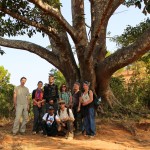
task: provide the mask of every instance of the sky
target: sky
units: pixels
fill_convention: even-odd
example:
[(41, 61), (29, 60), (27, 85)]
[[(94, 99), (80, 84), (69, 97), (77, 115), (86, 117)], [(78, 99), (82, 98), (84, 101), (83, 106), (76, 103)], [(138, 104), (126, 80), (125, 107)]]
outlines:
[[(5, 54), (1, 56), (0, 54), (0, 66), (4, 66), (5, 70), (6, 68), (11, 75), (10, 78), (10, 83), (14, 84), (16, 86), (20, 84), (20, 78), (24, 75), (27, 79), (26, 85), (29, 89), (31, 93), (37, 86), (37, 82), (41, 80), (44, 84), (48, 82), (48, 74), (51, 69), (55, 67), (53, 66), (45, 60), (35, 54), (26, 51), (14, 49), (3, 47), (0, 48), (5, 51), (6, 54)], [(128, 8), (124, 6), (120, 6), (112, 16), (109, 21), (107, 29), (107, 32), (111, 32), (110, 36), (112, 37), (113, 36), (122, 34), (127, 25), (130, 25), (134, 26), (142, 21), (148, 17), (141, 13), (143, 11), (138, 9), (133, 6), (129, 8)], [(43, 38), (41, 34), (37, 34), (31, 38), (27, 36), (10, 37), (10, 39), (15, 39), (29, 41), (40, 45), (46, 48), (49, 44), (48, 38), (46, 37)], [(71, 11), (71, 5), (69, 0), (62, 0), (62, 13), (66, 19), (70, 24), (72, 24)], [(85, 0), (85, 14), (86, 22), (89, 26), (90, 24), (90, 12), (89, 1)], [(111, 42), (107, 38), (107, 49), (112, 52), (114, 52), (117, 48), (115, 43)], [(7, 38), (9, 37), (4, 37)]]

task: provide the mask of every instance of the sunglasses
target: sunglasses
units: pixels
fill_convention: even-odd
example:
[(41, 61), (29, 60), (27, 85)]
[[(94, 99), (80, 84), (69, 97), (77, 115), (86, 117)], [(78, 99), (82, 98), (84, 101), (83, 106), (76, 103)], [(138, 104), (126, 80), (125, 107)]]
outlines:
[(59, 105), (66, 104), (64, 103), (60, 103)]

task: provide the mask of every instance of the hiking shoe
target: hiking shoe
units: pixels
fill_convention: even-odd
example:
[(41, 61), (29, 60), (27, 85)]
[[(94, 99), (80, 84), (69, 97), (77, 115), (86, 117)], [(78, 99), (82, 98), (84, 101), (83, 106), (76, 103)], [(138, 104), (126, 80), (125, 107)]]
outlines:
[(82, 135), (85, 136), (87, 136), (85, 129), (83, 132), (82, 130)]
[(43, 130), (40, 130), (39, 133), (42, 134), (43, 134)]
[(68, 137), (67, 140), (73, 140), (73, 137)]
[(94, 136), (96, 135), (90, 135), (87, 137), (92, 138), (96, 137)]
[(73, 133), (76, 135), (81, 135), (83, 133), (81, 131), (77, 131)]
[(14, 136), (15, 136), (18, 134), (16, 133), (11, 134)]
[(44, 137), (47, 137), (47, 135), (44, 135)]
[(32, 134), (35, 135), (36, 133), (36, 131), (33, 131)]
[(71, 139), (69, 140), (73, 139), (74, 136), (72, 132), (71, 134), (69, 131), (67, 139)]
[(25, 132), (20, 132), (21, 135), (25, 135)]

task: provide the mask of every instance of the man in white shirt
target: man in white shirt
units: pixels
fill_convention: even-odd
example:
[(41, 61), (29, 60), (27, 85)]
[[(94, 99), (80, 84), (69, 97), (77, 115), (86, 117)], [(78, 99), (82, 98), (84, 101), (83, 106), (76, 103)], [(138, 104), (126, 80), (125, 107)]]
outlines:
[[(15, 88), (14, 91), (13, 100), (16, 113), (16, 117), (15, 118), (12, 132), (14, 136), (18, 133), (18, 130), (22, 135), (25, 134), (26, 129), (26, 125), (28, 121), (28, 114), (30, 101), (29, 100), (29, 91), (27, 87), (25, 87), (25, 84), (27, 79), (24, 77), (23, 76), (20, 80), (20, 85)], [(22, 116), (23, 120), (21, 126), (20, 125), (20, 119)]]
[(60, 100), (59, 102), (59, 106), (60, 108), (57, 113), (57, 114), (60, 120), (60, 125), (58, 129), (58, 131), (62, 131), (66, 134), (66, 138), (69, 139), (73, 139), (73, 123), (75, 119), (74, 120), (74, 116), (71, 109), (65, 107), (65, 102), (64, 100)]
[(54, 114), (54, 107), (52, 106), (50, 106), (47, 114), (46, 112), (45, 114), (42, 119), (43, 119), (42, 125), (43, 127), (43, 135), (48, 136), (56, 136), (58, 132), (57, 127), (58, 125), (56, 124), (60, 123), (60, 120), (58, 116)]

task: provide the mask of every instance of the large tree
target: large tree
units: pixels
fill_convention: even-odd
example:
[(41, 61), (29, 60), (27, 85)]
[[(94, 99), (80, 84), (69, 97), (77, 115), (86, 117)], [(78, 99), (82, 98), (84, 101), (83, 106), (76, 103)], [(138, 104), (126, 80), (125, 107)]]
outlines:
[[(59, 0), (1, 0), (0, 3), (0, 45), (2, 46), (24, 50), (34, 53), (40, 56), (45, 59), (52, 64), (62, 72), (66, 79), (68, 85), (72, 86), (76, 80), (80, 81), (87, 80), (91, 82), (92, 87), (100, 97), (101, 95), (108, 103), (111, 108), (116, 101), (116, 99), (109, 85), (110, 79), (113, 73), (119, 69), (135, 61), (139, 58), (150, 49), (150, 28), (147, 29), (141, 36), (137, 38), (135, 42), (128, 46), (120, 48), (114, 53), (108, 57), (105, 57), (107, 52), (106, 47), (106, 31), (109, 19), (115, 11), (121, 4), (125, 4), (129, 6), (136, 4), (140, 9), (141, 1), (133, 0), (123, 1), (125, 0), (89, 0), (90, 8), (89, 12), (91, 16), (90, 37), (88, 36), (86, 28), (84, 7), (84, 0), (71, 0), (72, 20), (72, 25), (68, 23), (61, 13), (61, 4)], [(49, 39), (51, 47), (51, 51), (43, 47), (31, 42), (16, 40), (5, 39), (4, 36), (12, 36), (28, 34), (30, 38), (35, 32), (40, 32), (44, 35), (47, 35)], [(77, 65), (72, 51), (71, 45), (68, 38), (69, 34), (74, 43), (78, 59), (79, 65)], [(143, 0), (145, 6), (143, 11), (145, 14), (149, 12), (150, 2), (149, 0)]]

